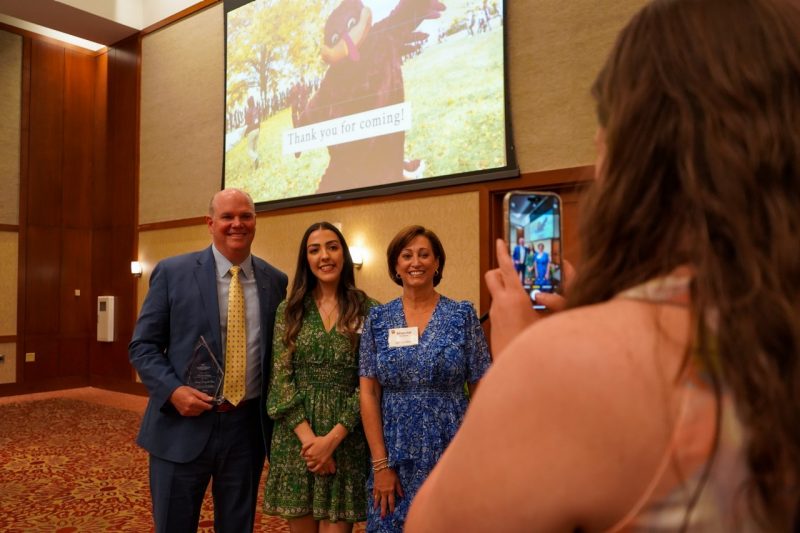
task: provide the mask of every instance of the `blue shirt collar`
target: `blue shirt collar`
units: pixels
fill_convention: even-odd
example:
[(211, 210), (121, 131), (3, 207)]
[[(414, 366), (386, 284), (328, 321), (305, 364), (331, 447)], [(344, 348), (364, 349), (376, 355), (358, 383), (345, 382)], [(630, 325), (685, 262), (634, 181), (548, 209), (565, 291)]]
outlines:
[[(234, 266), (222, 253), (218, 251), (212, 243), (212, 251), (215, 261), (217, 273), (219, 278), (224, 278), (229, 272), (231, 267)], [(239, 265), (241, 267), (241, 271), (247, 279), (253, 279), (253, 268), (252, 253)]]

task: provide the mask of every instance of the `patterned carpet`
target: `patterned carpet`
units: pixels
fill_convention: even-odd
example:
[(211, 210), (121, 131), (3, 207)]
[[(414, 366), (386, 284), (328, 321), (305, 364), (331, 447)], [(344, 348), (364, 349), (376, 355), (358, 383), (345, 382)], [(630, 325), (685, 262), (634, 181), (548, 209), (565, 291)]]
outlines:
[[(54, 398), (44, 400), (0, 405), (0, 531), (12, 533), (47, 532), (65, 533), (80, 532), (141, 532), (152, 531), (148, 482), (147, 454), (134, 443), (141, 416), (135, 412), (72, 399)], [(289, 532), (285, 520), (264, 515), (258, 512), (255, 532)], [(207, 493), (201, 517), (199, 532), (213, 532), (213, 511), (210, 497)]]

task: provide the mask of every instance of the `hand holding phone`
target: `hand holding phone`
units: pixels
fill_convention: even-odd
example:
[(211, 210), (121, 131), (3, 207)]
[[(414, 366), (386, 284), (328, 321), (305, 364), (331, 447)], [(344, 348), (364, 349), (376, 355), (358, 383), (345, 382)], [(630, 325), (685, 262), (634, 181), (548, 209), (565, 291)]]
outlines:
[(485, 277), (486, 283), (492, 298), (489, 314), (491, 325), (490, 335), (492, 357), (495, 359), (511, 341), (526, 328), (537, 320), (537, 313), (532, 310), (528, 294), (523, 288), (508, 249), (506, 242), (499, 238), (496, 242), (496, 252), (498, 263), (498, 268), (487, 271)]

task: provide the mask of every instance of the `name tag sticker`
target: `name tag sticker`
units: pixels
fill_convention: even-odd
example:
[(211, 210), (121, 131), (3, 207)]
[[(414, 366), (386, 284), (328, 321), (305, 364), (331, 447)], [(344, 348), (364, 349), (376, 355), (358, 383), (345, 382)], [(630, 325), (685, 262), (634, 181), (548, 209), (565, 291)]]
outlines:
[(418, 327), (407, 327), (405, 328), (395, 328), (389, 330), (388, 344), (391, 348), (417, 345), (419, 342)]

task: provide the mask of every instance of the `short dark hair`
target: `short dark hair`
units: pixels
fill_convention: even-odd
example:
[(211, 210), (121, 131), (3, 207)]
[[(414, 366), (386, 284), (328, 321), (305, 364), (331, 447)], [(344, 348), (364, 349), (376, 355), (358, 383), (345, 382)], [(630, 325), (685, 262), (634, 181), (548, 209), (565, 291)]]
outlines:
[(402, 286), (402, 280), (397, 277), (396, 266), (398, 257), (404, 248), (414, 239), (419, 236), (425, 236), (430, 242), (434, 256), (439, 262), (438, 271), (434, 274), (433, 285), (437, 286), (441, 281), (445, 264), (446, 257), (444, 249), (437, 235), (431, 230), (419, 225), (411, 225), (400, 230), (392, 240), (388, 246), (387, 251), (388, 272), (391, 279), (397, 284)]

